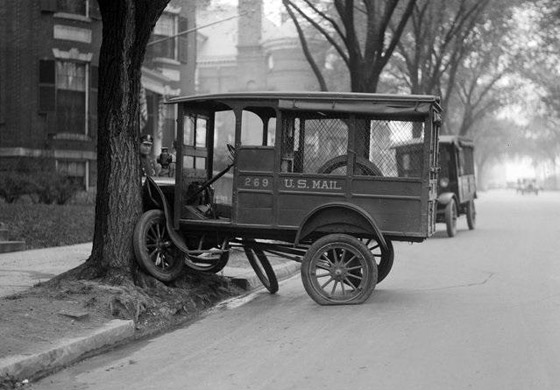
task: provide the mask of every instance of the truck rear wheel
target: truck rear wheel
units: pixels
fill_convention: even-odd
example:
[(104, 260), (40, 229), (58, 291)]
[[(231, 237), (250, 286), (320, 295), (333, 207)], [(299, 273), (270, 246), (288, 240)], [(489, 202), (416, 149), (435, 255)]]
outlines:
[(359, 304), (365, 302), (373, 292), (377, 281), (377, 266), (373, 255), (364, 243), (354, 237), (343, 234), (330, 234), (319, 239), (310, 246), (303, 258), (301, 270), (302, 279), (305, 290), (314, 301), (322, 305)]
[(387, 244), (387, 250), (383, 250), (379, 241), (374, 238), (370, 239), (362, 240), (374, 257), (375, 261), (376, 261), (378, 274), (377, 280), (377, 284), (384, 280), (391, 271), (394, 259), (394, 251), (393, 246), (391, 241), (387, 239), (385, 240)]
[(457, 232), (456, 222), (457, 224), (457, 207), (455, 202), (452, 198), (451, 200), (447, 205), (445, 209), (445, 220), (447, 233), (449, 237), (454, 237)]
[(467, 205), (467, 223), (469, 230), (471, 230), (475, 229), (476, 225), (476, 210), (474, 200), (470, 200)]

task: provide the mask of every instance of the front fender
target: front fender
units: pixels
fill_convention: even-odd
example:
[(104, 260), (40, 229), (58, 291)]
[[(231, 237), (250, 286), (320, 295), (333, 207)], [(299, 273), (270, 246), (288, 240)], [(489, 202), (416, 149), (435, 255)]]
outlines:
[(320, 221), (321, 217), (326, 215), (330, 211), (339, 210), (344, 212), (345, 217), (356, 217), (355, 221), (366, 226), (365, 227), (373, 235), (377, 238), (383, 250), (388, 250), (388, 245), (384, 238), (382, 233), (373, 217), (363, 209), (361, 207), (348, 203), (336, 202), (332, 202), (317, 207), (308, 213), (304, 218), (298, 229), (295, 240), (296, 246), (300, 241), (319, 228), (331, 224), (337, 224), (336, 220), (329, 219), (327, 216), (326, 221)]
[[(148, 176), (144, 185), (146, 190), (147, 198), (155, 207), (163, 210), (165, 215), (166, 227), (170, 237), (174, 245), (183, 252), (187, 253), (189, 250), (181, 235), (173, 228), (173, 217), (171, 209), (162, 191), (152, 178)], [(145, 208), (150, 206), (144, 205)]]
[(446, 192), (438, 195), (437, 201), (439, 205), (445, 206), (451, 202), (451, 200), (453, 200), (455, 196), (454, 193), (450, 192)]

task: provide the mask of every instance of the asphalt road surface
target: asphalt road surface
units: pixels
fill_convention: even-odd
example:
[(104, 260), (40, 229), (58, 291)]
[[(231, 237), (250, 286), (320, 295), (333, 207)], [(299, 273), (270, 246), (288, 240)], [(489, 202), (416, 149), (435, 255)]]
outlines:
[(395, 248), (395, 267), (365, 304), (358, 306), (321, 307), (307, 296), (298, 276), (282, 283), (275, 297), (261, 290), (242, 301), (234, 301), (229, 308), (216, 311), (188, 327), (90, 359), (32, 385), (34, 389), (344, 389), (508, 389), (559, 389), (560, 382), (560, 194), (519, 195), (503, 191), (482, 193), (477, 201), (478, 218), (476, 231), (468, 231), (464, 217), (460, 219), (458, 236), (446, 238), (444, 225), (438, 225), (440, 232), (422, 244), (396, 243)]

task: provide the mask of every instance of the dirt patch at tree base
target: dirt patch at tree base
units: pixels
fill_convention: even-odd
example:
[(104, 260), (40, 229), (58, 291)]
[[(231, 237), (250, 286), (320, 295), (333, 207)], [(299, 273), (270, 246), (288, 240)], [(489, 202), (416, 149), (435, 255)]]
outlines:
[[(126, 287), (107, 285), (96, 281), (74, 280), (53, 280), (36, 286), (24, 292), (0, 299), (0, 358), (18, 355), (32, 355), (50, 349), (61, 340), (85, 336), (114, 319), (134, 320), (137, 339), (156, 334), (195, 319), (203, 312), (221, 301), (245, 292), (231, 283), (229, 279), (215, 275), (190, 272), (184, 274), (170, 285), (166, 285), (148, 276), (143, 277), (143, 287), (131, 286)], [(9, 378), (0, 378), (0, 389), (8, 389), (18, 385)]]

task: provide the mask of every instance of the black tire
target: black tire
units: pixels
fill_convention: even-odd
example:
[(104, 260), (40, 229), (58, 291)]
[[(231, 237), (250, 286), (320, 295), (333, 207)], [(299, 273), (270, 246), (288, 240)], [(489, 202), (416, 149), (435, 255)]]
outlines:
[(476, 226), (476, 210), (474, 200), (470, 200), (467, 204), (467, 216), (466, 214), (467, 219), (467, 223), (469, 230), (474, 230)]
[(384, 280), (391, 270), (393, 265), (394, 259), (394, 251), (393, 246), (391, 240), (385, 239), (387, 246), (387, 251), (383, 251), (380, 244), (376, 239), (372, 238), (373, 239), (366, 239), (362, 240), (366, 246), (370, 251), (374, 257), (377, 265), (377, 284)]
[(458, 216), (457, 211), (457, 207), (455, 202), (452, 198), (451, 201), (446, 205), (445, 212), (445, 220), (447, 233), (449, 237), (454, 237), (457, 232), (457, 218)]
[(243, 247), (250, 264), (258, 278), (267, 290), (272, 294), (276, 293), (278, 291), (279, 287), (278, 281), (274, 270), (268, 259), (263, 251), (255, 248), (248, 244)]
[[(368, 160), (362, 157), (357, 157), (355, 164), (360, 171), (360, 175), (379, 176), (383, 176), (382, 172), (375, 164)], [(335, 170), (342, 167), (347, 165), (348, 159), (347, 155), (341, 155), (336, 157), (329, 160), (325, 163), (318, 169), (317, 173), (326, 174), (330, 174)]]
[(136, 260), (141, 268), (149, 274), (162, 282), (168, 282), (172, 281), (178, 277), (182, 271), (184, 263), (183, 259), (183, 255), (174, 245), (167, 230), (164, 211), (155, 209), (144, 213), (136, 224), (133, 235), (133, 244)]
[(309, 248), (303, 258), (301, 269), (302, 282), (309, 296), (316, 302), (321, 305), (358, 304), (365, 302), (373, 292), (377, 281), (377, 267), (374, 257), (365, 244), (356, 238), (343, 234), (332, 234), (323, 237), (314, 242)]

